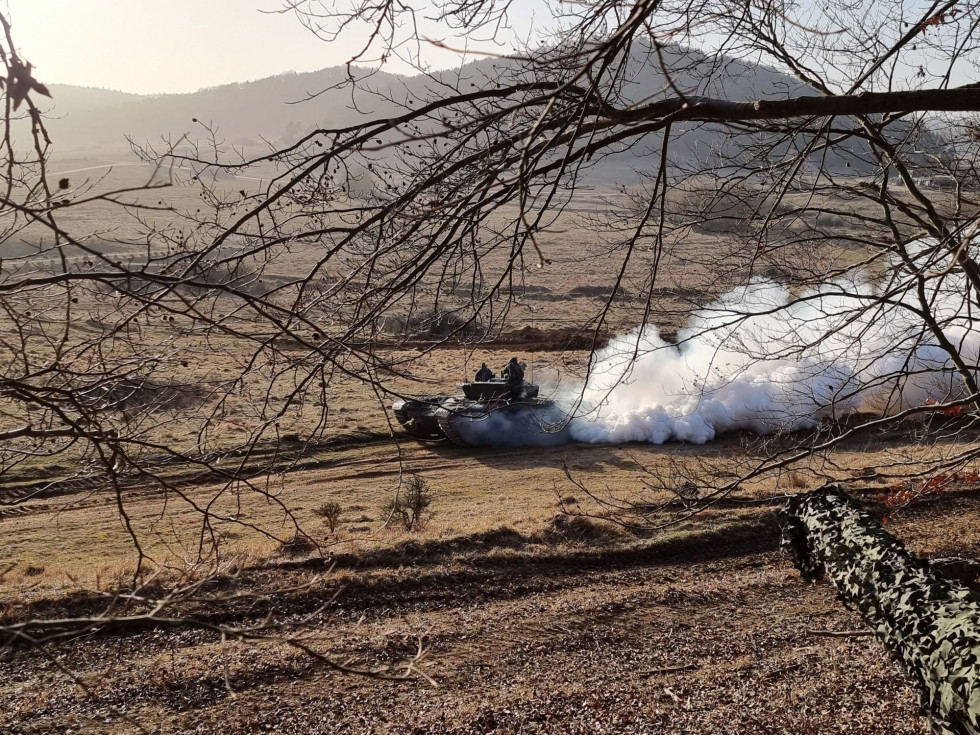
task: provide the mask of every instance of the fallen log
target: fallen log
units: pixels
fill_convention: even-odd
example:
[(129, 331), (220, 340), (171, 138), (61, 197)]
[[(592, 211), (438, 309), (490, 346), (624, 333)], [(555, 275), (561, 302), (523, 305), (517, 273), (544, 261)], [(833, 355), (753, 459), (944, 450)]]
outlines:
[(967, 587), (933, 572), (928, 563), (905, 549), (882, 525), (860, 510), (840, 488), (829, 487), (792, 497), (781, 514), (784, 546), (805, 579), (816, 580), (826, 576), (832, 581), (842, 602), (859, 610), (879, 640), (900, 662), (919, 687), (921, 708), (936, 735), (980, 735), (980, 601)]

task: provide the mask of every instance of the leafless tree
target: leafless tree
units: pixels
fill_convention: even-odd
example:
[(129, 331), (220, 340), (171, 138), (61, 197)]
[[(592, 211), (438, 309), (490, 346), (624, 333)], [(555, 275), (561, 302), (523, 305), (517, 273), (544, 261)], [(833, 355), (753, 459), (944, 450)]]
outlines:
[[(363, 120), (347, 127), (317, 130), (259, 157), (245, 157), (200, 122), (204, 144), (187, 137), (136, 148), (158, 171), (148, 185), (196, 187), (201, 207), (136, 204), (127, 191), (76, 190), (70, 180), (48, 182), (43, 120), (27, 98), (27, 121), (17, 120), (14, 88), (31, 78), (7, 41), (6, 127), (31, 125), (31, 152), (26, 158), (5, 135), (5, 238), (40, 243), (29, 259), (5, 259), (0, 290), (5, 342), (0, 470), (9, 482), (1, 498), (11, 507), (62, 488), (110, 493), (128, 524), (127, 490), (153, 488), (197, 515), (191, 555), (220, 570), (220, 525), (238, 522), (239, 499), (255, 494), (291, 513), (276, 490), (278, 477), (328, 434), (332, 386), (345, 379), (367, 384), (384, 400), (391, 375), (408, 375), (415, 360), (440, 342), (490, 339), (515, 319), (515, 303), (534, 269), (557, 267), (548, 247), (575, 218), (573, 206), (607, 166), (633, 171), (634, 182), (608, 194), (606, 211), (591, 220), (608, 272), (609, 297), (578, 325), (596, 337), (620, 326), (673, 319), (760, 275), (780, 282), (785, 302), (725, 301), (708, 327), (679, 339), (715, 338), (758, 361), (805, 359), (815, 339), (859, 346), (881, 314), (915, 316), (895, 355), (935, 348), (942, 357), (838, 379), (820, 407), (819, 431), (767, 439), (735, 474), (699, 469), (696, 496), (678, 474), (651, 480), (650, 498), (606, 498), (624, 523), (654, 525), (686, 517), (730, 495), (746, 481), (803, 464), (835, 476), (833, 448), (860, 430), (837, 412), (877, 386), (886, 396), (860, 424), (866, 431), (916, 416), (962, 415), (926, 440), (944, 444), (926, 463), (911, 458), (875, 470), (912, 482), (959, 470), (979, 459), (970, 424), (980, 404), (975, 355), (963, 338), (980, 284), (975, 236), (978, 90), (974, 84), (980, 4), (953, 0), (917, 6), (832, 1), (819, 7), (783, 2), (639, 2), (554, 3), (526, 48), (451, 72), (427, 73), (425, 89), (377, 85), (359, 64), (414, 52), (428, 43), (416, 22), (425, 13), (488, 44), (508, 37), (510, 3), (493, 0), (445, 0), (421, 5), (386, 1), (337, 9), (334, 3), (296, 1), (285, 7), (326, 39), (359, 31), (366, 40), (342, 86)], [(806, 307), (825, 311), (822, 331), (772, 354), (754, 354), (739, 328), (760, 316)], [(124, 208), (139, 224), (139, 236), (107, 245), (65, 224), (73, 214), (105, 202)], [(927, 406), (895, 399), (922, 378), (950, 384), (949, 392)], [(690, 297), (664, 291), (665, 272), (690, 273)], [(306, 261), (301, 275), (280, 274), (274, 264), (297, 254)], [(135, 581), (151, 566), (138, 529), (129, 524), (140, 558)], [(228, 175), (262, 178), (260, 190), (239, 189)], [(710, 237), (710, 251), (687, 246), (693, 232)], [(210, 499), (184, 488), (211, 481)], [(55, 478), (36, 469), (54, 463), (65, 470)], [(853, 297), (844, 309), (825, 305), (840, 295)], [(638, 339), (634, 354), (676, 346), (644, 346)]]
[[(579, 325), (597, 335), (624, 324), (677, 324), (680, 315), (760, 278), (775, 283), (786, 296), (782, 301), (727, 297), (697, 332), (682, 332), (680, 348), (699, 341), (749, 356), (749, 363), (794, 362), (805, 385), (827, 379), (826, 396), (808, 398), (781, 426), (818, 428), (804, 436), (782, 433), (753, 447), (743, 471), (721, 480), (703, 476), (697, 502), (676, 503), (672, 491), (663, 496), (666, 515), (648, 513), (657, 504), (609, 501), (617, 515), (642, 506), (646, 522), (672, 522), (715, 502), (753, 479), (803, 467), (817, 476), (840, 476), (833, 449), (856, 436), (905, 421), (935, 450), (925, 465), (911, 456), (869, 471), (905, 488), (962, 471), (977, 459), (971, 421), (979, 402), (971, 316), (980, 279), (975, 242), (976, 216), (977, 6), (961, 1), (908, 6), (833, 2), (818, 8), (786, 2), (612, 2), (547, 4), (535, 21), (537, 35), (516, 52), (452, 72), (428, 73), (425, 94), (378, 87), (355, 65), (400, 56), (412, 61), (426, 41), (422, 18), (484, 40), (486, 53), (530, 30), (511, 30), (512, 3), (489, 0), (358, 4), (345, 8), (312, 0), (285, 7), (325, 40), (356, 32), (368, 40), (352, 59), (347, 83), (351, 104), (368, 112), (380, 100), (395, 109), (344, 129), (320, 129), (265, 158), (234, 163), (236, 167), (275, 163), (282, 175), (221, 237), (255, 238), (289, 215), (289, 232), (267, 243), (306, 243), (322, 254), (288, 304), (292, 318), (335, 319), (328, 332), (338, 345), (374, 343), (393, 312), (422, 319), (452, 316), (452, 336), (493, 334), (512, 318), (513, 301), (534, 268), (555, 268), (548, 246), (574, 219), (569, 212), (605, 170), (634, 170), (634, 181), (608, 196), (606, 211), (587, 220), (601, 239), (609, 298)], [(875, 325), (902, 320), (887, 360), (857, 360), (846, 375), (827, 376), (827, 362), (853, 362), (848, 356), (882, 337)], [(780, 339), (750, 334), (761, 317), (782, 319)], [(354, 371), (383, 389), (377, 364), (363, 358)], [(212, 166), (217, 161), (189, 152), (174, 152), (190, 166)], [(667, 292), (680, 271), (690, 276), (686, 297)], [(639, 341), (633, 356), (679, 347)], [(316, 359), (329, 364), (333, 356), (321, 347)], [(671, 474), (653, 485), (676, 486)], [(827, 347), (813, 365), (814, 347)]]
[[(303, 457), (322, 432), (328, 409), (325, 393), (332, 371), (347, 373), (376, 363), (370, 352), (351, 343), (335, 351), (302, 309), (294, 311), (282, 294), (310, 300), (295, 284), (263, 280), (265, 266), (287, 243), (288, 222), (274, 224), (272, 240), (231, 252), (229, 220), (248, 205), (244, 193), (231, 195), (212, 171), (181, 171), (170, 160), (159, 164), (145, 183), (118, 189), (110, 178), (52, 172), (52, 142), (38, 98), (50, 95), (16, 45), (8, 19), (0, 13), (0, 44), (2, 117), (0, 227), (0, 467), (0, 521), (33, 511), (36, 501), (63, 496), (68, 504), (89, 500), (112, 503), (135, 549), (135, 564), (104, 581), (68, 615), (37, 614), (27, 601), (4, 595), (0, 602), (0, 650), (28, 643), (46, 651), (86, 633), (163, 627), (205, 631), (222, 639), (287, 644), (332, 669), (383, 678), (415, 678), (423, 647), (396, 667), (336, 659), (309, 637), (309, 619), (322, 620), (332, 595), (303, 622), (247, 613), (236, 623), (217, 622), (208, 613), (216, 607), (253, 609), (269, 597), (239, 587), (240, 561), (225, 555), (221, 542), (229, 525), (245, 527), (281, 543), (284, 550), (318, 551), (281, 498), (279, 476)], [(279, 511), (278, 523), (255, 523), (240, 509), (253, 496)], [(168, 196), (178, 182), (196, 190), (200, 205), (187, 212), (176, 208)], [(160, 519), (134, 518), (131, 509), (146, 492), (158, 498)], [(169, 535), (153, 527), (181, 509), (193, 520), (170, 521)], [(16, 566), (0, 560), (0, 581)]]

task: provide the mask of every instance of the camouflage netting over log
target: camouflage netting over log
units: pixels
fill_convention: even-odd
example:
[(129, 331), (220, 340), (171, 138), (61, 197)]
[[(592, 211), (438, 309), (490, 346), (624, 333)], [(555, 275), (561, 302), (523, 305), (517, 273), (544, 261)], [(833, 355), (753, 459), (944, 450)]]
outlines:
[(977, 735), (980, 731), (980, 602), (966, 587), (939, 577), (927, 563), (905, 549), (882, 525), (857, 508), (843, 491), (833, 486), (791, 498), (783, 512), (783, 545), (792, 553), (794, 564), (806, 579), (821, 579), (825, 574), (832, 580), (844, 604), (856, 606), (887, 649), (896, 655), (921, 688), (923, 711), (930, 719), (934, 733), (945, 735)]

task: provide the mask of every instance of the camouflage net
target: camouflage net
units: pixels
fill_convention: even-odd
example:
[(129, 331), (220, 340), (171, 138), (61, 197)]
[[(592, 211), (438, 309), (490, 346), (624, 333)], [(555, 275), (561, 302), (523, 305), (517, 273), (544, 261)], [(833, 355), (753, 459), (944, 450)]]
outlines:
[(930, 720), (933, 732), (942, 735), (980, 735), (980, 603), (967, 587), (942, 578), (867, 514), (858, 509), (842, 489), (831, 487), (792, 497), (782, 513), (783, 544), (805, 579), (818, 580), (827, 574), (846, 606), (857, 606), (879, 641), (900, 660), (905, 669), (919, 684), (923, 712)]

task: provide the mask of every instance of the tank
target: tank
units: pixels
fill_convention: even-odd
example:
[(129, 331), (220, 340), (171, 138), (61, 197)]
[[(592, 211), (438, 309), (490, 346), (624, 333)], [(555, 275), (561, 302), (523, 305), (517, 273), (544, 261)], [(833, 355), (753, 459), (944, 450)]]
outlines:
[(446, 440), (460, 446), (516, 446), (557, 444), (566, 441), (564, 414), (554, 401), (539, 397), (539, 386), (529, 383), (511, 384), (502, 379), (494, 379), (489, 381), (464, 383), (460, 385), (462, 395), (444, 395), (422, 396), (397, 400), (393, 405), (395, 417), (411, 436), (422, 441), (435, 441)]

